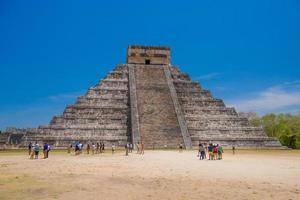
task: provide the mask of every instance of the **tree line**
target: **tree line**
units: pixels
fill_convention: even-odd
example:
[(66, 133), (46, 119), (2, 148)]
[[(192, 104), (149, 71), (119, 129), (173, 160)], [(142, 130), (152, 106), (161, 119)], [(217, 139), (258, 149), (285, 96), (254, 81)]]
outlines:
[(282, 145), (286, 146), (290, 148), (300, 148), (300, 112), (298, 115), (286, 114), (278, 114), (270, 113), (260, 117), (256, 116), (251, 118), (250, 120), (251, 124), (257, 127), (261, 127), (265, 130), (266, 134), (270, 137), (274, 137), (278, 138)]

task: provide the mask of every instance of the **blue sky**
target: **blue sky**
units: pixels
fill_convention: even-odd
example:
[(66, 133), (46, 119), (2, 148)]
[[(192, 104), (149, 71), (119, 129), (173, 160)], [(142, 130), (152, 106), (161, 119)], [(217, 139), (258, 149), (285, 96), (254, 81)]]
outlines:
[(228, 106), (234, 106), (240, 111), (254, 111), (260, 114), (271, 112), (286, 112), (297, 113), (300, 109), (300, 2), (296, 0), (271, 0), (227, 1), (221, 0), (173, 1), (102, 1), (14, 1), (0, 0), (0, 129), (10, 126), (23, 127), (31, 127), (48, 123), (53, 115), (62, 113), (65, 106), (74, 103), (77, 96), (82, 95), (117, 64), (125, 62), (127, 44), (154, 45), (170, 46), (172, 50), (172, 64), (178, 65), (183, 72), (188, 72), (193, 80), (197, 80), (206, 89), (210, 89), (215, 97), (223, 99)]

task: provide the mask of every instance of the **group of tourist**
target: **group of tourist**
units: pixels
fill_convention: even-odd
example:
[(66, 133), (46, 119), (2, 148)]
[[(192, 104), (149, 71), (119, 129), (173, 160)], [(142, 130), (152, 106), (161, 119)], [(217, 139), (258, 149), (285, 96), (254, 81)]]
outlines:
[[(92, 153), (92, 155), (102, 153), (104, 153), (105, 149), (105, 145), (104, 142), (99, 142), (95, 143), (87, 143), (86, 148), (86, 153), (88, 154)], [(74, 145), (74, 147), (75, 155), (79, 155), (83, 153), (83, 151), (84, 145), (80, 142), (76, 142)], [(71, 142), (68, 147), (68, 148), (67, 152), (70, 153), (73, 148), (73, 144)]]
[(87, 147), (87, 154), (89, 154), (90, 150), (91, 147), (92, 151), (92, 155), (102, 153), (104, 153), (105, 149), (105, 145), (104, 142), (100, 142), (95, 143), (92, 143), (90, 148), (90, 144), (88, 142)]
[[(137, 143), (136, 144), (136, 148), (137, 152), (135, 153), (143, 155), (144, 153), (144, 144), (142, 141), (141, 143), (139, 142)], [(128, 153), (132, 153), (133, 151), (133, 145), (132, 143), (128, 143), (128, 141), (125, 145), (125, 155), (128, 156)]]
[[(90, 150), (92, 155), (96, 154), (100, 154), (105, 152), (105, 146), (104, 142), (99, 142), (95, 143), (87, 143), (86, 146), (86, 153), (89, 154), (90, 154)], [(72, 142), (68, 147), (68, 153), (71, 153), (71, 150), (74, 148), (75, 155), (79, 155), (82, 154), (84, 145), (80, 142), (76, 142), (74, 146), (73, 146)], [(125, 144), (125, 155), (128, 156), (130, 152), (131, 153), (132, 153), (134, 148), (133, 144), (128, 142), (128, 143)], [(138, 142), (136, 145), (137, 152), (135, 153), (143, 155), (144, 153), (144, 143), (142, 142)], [(112, 154), (114, 154), (116, 150), (116, 145), (113, 143), (112, 142), (111, 148)]]
[[(216, 144), (210, 143), (207, 145), (205, 142), (204, 144), (199, 143), (198, 154), (199, 159), (202, 160), (206, 159), (211, 160), (221, 160), (223, 157), (223, 152), (224, 154), (223, 148), (220, 144)], [(96, 143), (91, 143), (93, 144), (87, 143), (86, 151), (88, 155), (89, 154), (91, 149), (92, 155), (102, 153), (104, 153), (105, 149), (105, 145), (104, 142), (98, 142)], [(41, 149), (40, 145), (37, 142), (34, 144), (30, 142), (28, 146), (28, 150), (29, 158), (32, 159), (38, 159), (39, 153)], [(76, 142), (73, 147), (72, 142), (68, 147), (68, 153), (71, 153), (71, 148), (72, 150), (74, 146), (74, 150), (76, 156), (82, 154), (83, 149), (84, 145), (80, 142)], [(50, 147), (49, 143), (44, 143), (43, 147), (42, 147), (44, 158), (45, 159), (47, 159), (49, 155)], [(135, 153), (143, 155), (144, 153), (144, 144), (143, 142), (139, 142), (135, 144), (137, 152)], [(125, 145), (125, 155), (128, 156), (130, 152), (131, 153), (132, 153), (134, 147), (132, 143), (127, 142)], [(116, 150), (116, 146), (113, 142), (111, 148), (112, 154), (114, 154)], [(181, 152), (183, 149), (183, 144), (179, 144), (179, 151)], [(235, 154), (235, 146), (232, 147), (233, 154)]]
[[(28, 146), (28, 150), (29, 158), (32, 159), (38, 159), (39, 153), (41, 148), (39, 144), (37, 142), (34, 144), (33, 145), (31, 141)], [(44, 143), (43, 148), (43, 153), (44, 157), (42, 158), (46, 159), (48, 158), (50, 149), (50, 145), (48, 143)]]
[(210, 143), (208, 145), (206, 144), (202, 144), (200, 143), (199, 145), (198, 154), (197, 156), (202, 160), (207, 159), (208, 156), (208, 160), (220, 160), (224, 157), (222, 156), (224, 151), (222, 146), (218, 144), (214, 144)]
[(78, 142), (76, 142), (75, 145), (75, 155), (80, 155), (82, 152), (84, 145), (82, 143)]

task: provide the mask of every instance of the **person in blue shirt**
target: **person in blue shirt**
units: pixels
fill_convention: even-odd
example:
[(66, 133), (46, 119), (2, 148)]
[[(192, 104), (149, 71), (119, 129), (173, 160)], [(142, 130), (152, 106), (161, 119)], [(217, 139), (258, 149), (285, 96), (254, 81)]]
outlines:
[(48, 158), (47, 157), (48, 148), (48, 144), (46, 143), (44, 143), (43, 148), (44, 159)]

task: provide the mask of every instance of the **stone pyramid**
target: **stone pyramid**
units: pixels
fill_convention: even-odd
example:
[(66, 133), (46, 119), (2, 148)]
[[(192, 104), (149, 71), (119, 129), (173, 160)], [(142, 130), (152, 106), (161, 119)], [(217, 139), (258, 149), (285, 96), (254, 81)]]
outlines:
[[(276, 148), (281, 146), (277, 139), (267, 137), (261, 128), (252, 127), (247, 119), (239, 116), (234, 108), (226, 107), (221, 99), (215, 99), (208, 90), (202, 89), (198, 82), (192, 81), (189, 76), (170, 64), (170, 51), (169, 47), (151, 46), (129, 46), (127, 52), (127, 59), (126, 64), (117, 65), (114, 70), (108, 73), (96, 86), (89, 88), (85, 95), (78, 97), (76, 103), (66, 107), (62, 115), (53, 117), (49, 125), (27, 130), (22, 133), (17, 142), (24, 146), (31, 141), (47, 142), (59, 148), (65, 147), (72, 142), (79, 141), (84, 143), (91, 142), (103, 142), (108, 146), (113, 143), (122, 147), (127, 142), (137, 143), (143, 141), (146, 148), (177, 148), (180, 142), (187, 148), (197, 147), (199, 143), (210, 142), (219, 143), (226, 147), (233, 145), (243, 147)], [(8, 136), (13, 138), (13, 130)]]

